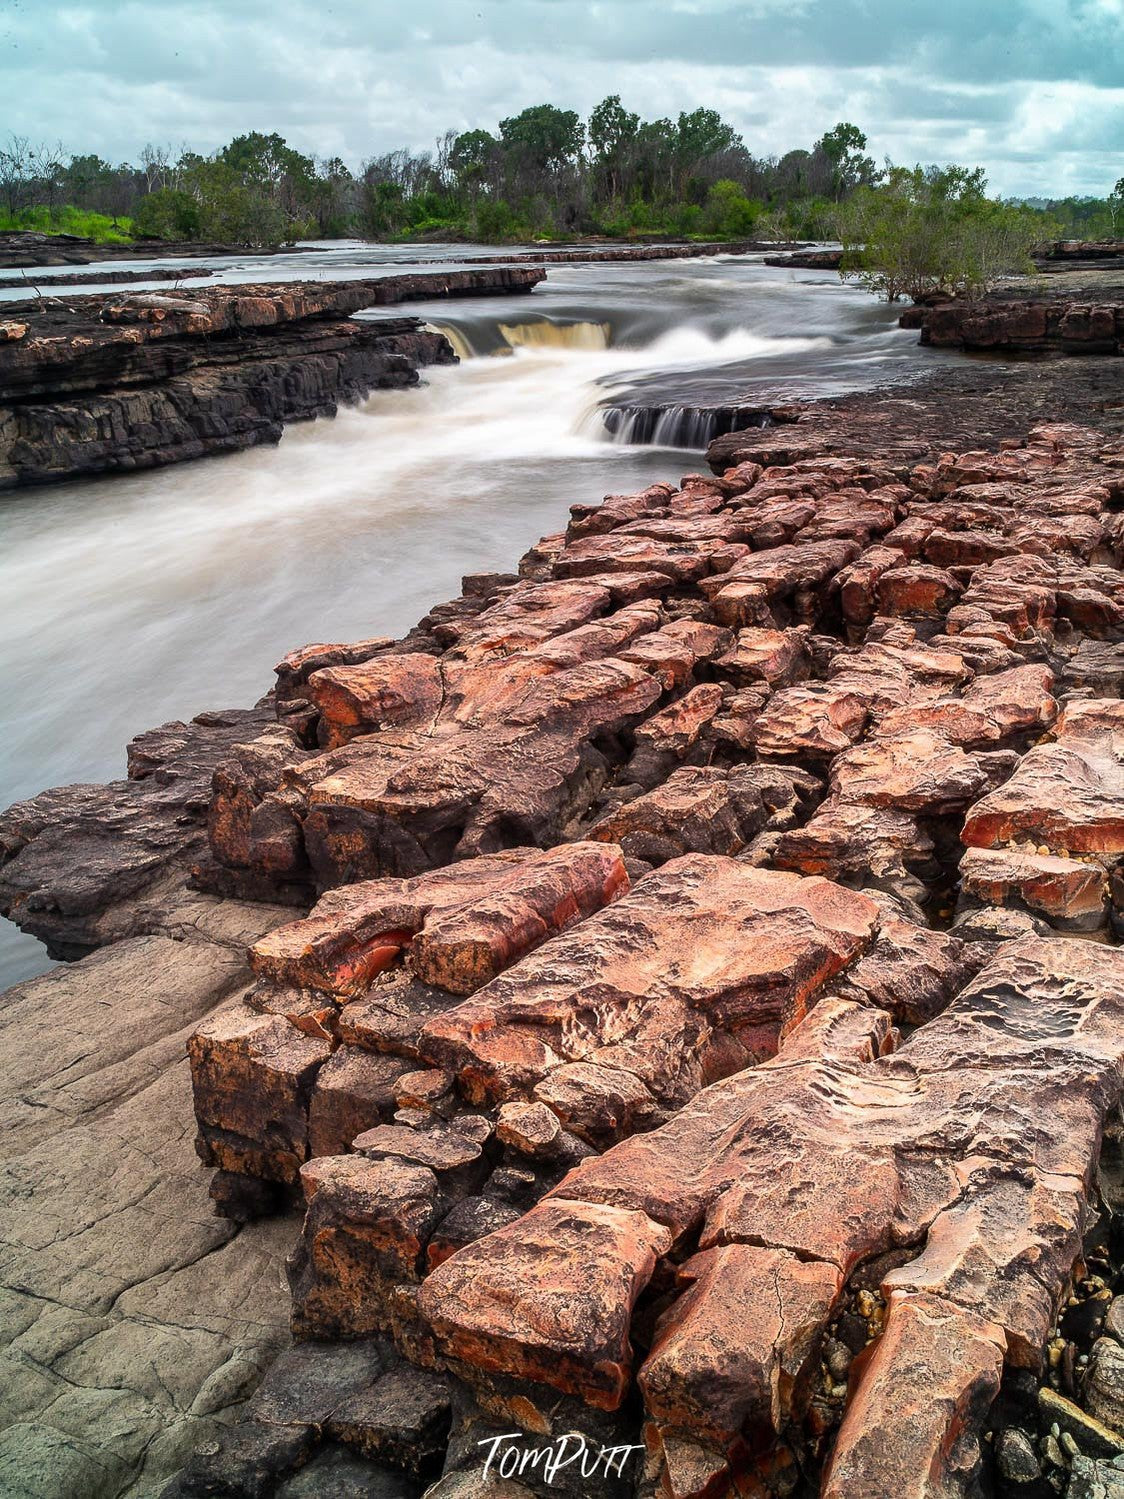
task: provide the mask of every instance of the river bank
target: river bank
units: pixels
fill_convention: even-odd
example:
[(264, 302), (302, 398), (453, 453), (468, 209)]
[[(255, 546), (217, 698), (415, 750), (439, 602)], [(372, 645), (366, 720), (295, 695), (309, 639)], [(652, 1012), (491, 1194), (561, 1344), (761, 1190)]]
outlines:
[[(825, 1463), (828, 1494), (935, 1469), (960, 1493), (1010, 1428), (1045, 1443), (1025, 1414), (978, 1447), (1010, 1338), (1032, 1364), (1078, 1253), (1100, 1117), (1114, 1098), (1122, 984), (1115, 940), (1121, 802), (1110, 750), (1123, 678), (1118, 520), (1124, 465), (1111, 359), (950, 368), (908, 387), (774, 409), (772, 427), (715, 440), (707, 474), (573, 507), (568, 532), (544, 538), (513, 573), (479, 575), (405, 635), (294, 651), (261, 707), (145, 735), (118, 785), (50, 794), (2, 819), (4, 904), (68, 955), (97, 953), (14, 992), (9, 1038), (41, 1070), (16, 1081), (12, 1106), (37, 1129), (35, 1149), (9, 1162), (9, 1181), (28, 1197), (9, 1234), (21, 1325), (9, 1355), (19, 1419), (4, 1439), (5, 1475), (55, 1472), (73, 1493), (151, 1492), (197, 1439), (205, 1445), (174, 1493), (202, 1493), (214, 1478), (294, 1496), (328, 1483), (380, 1484), (405, 1497), (444, 1465), (448, 1492), (474, 1490), (480, 1441), (499, 1431), (580, 1429), (602, 1444), (639, 1444), (643, 1399), (652, 1461), (683, 1499), (753, 1471), (767, 1493), (809, 1493)], [(274, 1264), (298, 1225), (276, 1211), (302, 1172), (310, 1210), (292, 1268), (298, 1332), (316, 1335), (276, 1364), (233, 1437), (220, 1435), (282, 1340), (283, 1298), (254, 1302), (255, 1333), (225, 1321), (244, 1294), (246, 1265)], [(145, 1212), (164, 1237), (127, 1298), (103, 1269), (148, 1178), (127, 1150), (141, 1116), (147, 1141), (175, 1139), (175, 1167)], [(187, 1165), (186, 1066), (169, 1058), (193, 1032), (194, 1107), (222, 1218), (199, 1239), (201, 1172)], [(969, 1123), (975, 1163), (965, 1199), (908, 1177), (915, 1138), (955, 1177)], [(811, 1206), (798, 1217), (772, 1197), (778, 1130), (796, 1147)], [(204, 1275), (206, 1350), (172, 1383), (184, 1307)], [(912, 1103), (892, 1114), (896, 1179), (863, 1110), (871, 1087), (888, 1101), (905, 1078)], [(735, 1316), (724, 1298), (732, 1282), (749, 1298), (765, 1276), (780, 1318)], [(104, 1205), (73, 1174), (109, 1149), (121, 1165)], [(694, 1393), (715, 1358), (744, 1372), (720, 1405)], [(1056, 1245), (1023, 1281), (996, 1228), (1015, 1241)], [(159, 1336), (160, 1393), (136, 1362), (137, 1321)], [(548, 1000), (561, 1025), (545, 1058), (527, 1022)], [(890, 1198), (838, 1196), (865, 1159)], [(63, 1224), (58, 1259), (35, 1247), (45, 1212)], [(956, 1261), (965, 1210), (983, 1255)], [(385, 879), (397, 905), (391, 925), (366, 877)], [(1033, 1120), (1049, 1119), (1051, 1182), (1036, 1177), (1045, 1140)], [(954, 1466), (941, 1411), (962, 1412)], [(327, 884), (313, 927), (288, 928)], [(725, 1163), (713, 1131), (747, 1142)], [(100, 1268), (56, 1292), (75, 1261)], [(677, 1178), (656, 1203), (657, 1159)], [(106, 1459), (106, 1398), (119, 1432)], [(575, 1332), (551, 1331), (562, 1304)]]

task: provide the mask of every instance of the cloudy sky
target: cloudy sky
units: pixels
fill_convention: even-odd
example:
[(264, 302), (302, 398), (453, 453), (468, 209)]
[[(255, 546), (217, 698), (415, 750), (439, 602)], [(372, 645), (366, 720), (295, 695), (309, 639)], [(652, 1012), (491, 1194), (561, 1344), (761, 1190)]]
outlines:
[(306, 153), (341, 156), (351, 164), (401, 144), (425, 148), (446, 128), (494, 127), (499, 118), (544, 100), (585, 113), (609, 92), (648, 119), (706, 105), (718, 108), (760, 156), (807, 144), (841, 118), (865, 129), (873, 154), (903, 162), (957, 161), (986, 167), (994, 190), (1007, 194), (1105, 192), (1124, 172), (1124, 0), (186, 0), (0, 0), (0, 128), (118, 160), (135, 158), (146, 140), (208, 151), (247, 129), (277, 130)]

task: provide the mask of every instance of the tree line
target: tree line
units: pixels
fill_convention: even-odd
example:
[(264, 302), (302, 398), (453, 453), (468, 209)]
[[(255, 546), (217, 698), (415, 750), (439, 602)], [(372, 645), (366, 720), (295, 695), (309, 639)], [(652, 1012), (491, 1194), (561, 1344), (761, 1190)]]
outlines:
[(877, 179), (862, 131), (844, 122), (806, 148), (777, 157), (756, 157), (718, 112), (705, 108), (646, 122), (611, 95), (583, 122), (576, 112), (543, 103), (501, 121), (496, 129), (444, 134), (432, 151), (395, 150), (372, 158), (355, 174), (339, 158), (321, 159), (296, 151), (278, 134), (243, 134), (209, 156), (147, 145), (138, 164), (111, 164), (95, 154), (72, 155), (13, 136), (0, 149), (0, 214), (6, 227), (53, 227), (69, 221), (105, 219), (101, 237), (112, 234), (263, 244), (312, 237), (445, 237), (497, 242), (582, 235), (660, 235), (743, 238), (759, 232), (774, 238), (818, 237), (831, 229), (834, 206), (855, 187)]
[(974, 296), (1001, 275), (1030, 268), (1030, 250), (1060, 237), (1111, 238), (1124, 233), (1124, 177), (1103, 197), (1004, 201), (988, 196), (983, 169), (876, 166), (863, 131), (842, 121), (810, 145), (781, 156), (756, 156), (719, 112), (703, 107), (670, 119), (644, 120), (613, 95), (599, 103), (587, 119), (545, 103), (499, 121), (497, 131), (446, 132), (432, 151), (397, 150), (369, 159), (356, 174), (339, 158), (322, 159), (297, 152), (278, 133), (249, 132), (209, 155), (146, 145), (137, 164), (110, 164), (95, 154), (73, 155), (13, 136), (0, 149), (0, 227), (70, 231), (100, 239), (150, 238), (260, 245), (314, 238), (449, 239), (503, 243), (597, 235), (618, 238), (661, 236), (724, 240), (840, 239), (846, 252), (842, 270), (891, 300), (945, 293)]

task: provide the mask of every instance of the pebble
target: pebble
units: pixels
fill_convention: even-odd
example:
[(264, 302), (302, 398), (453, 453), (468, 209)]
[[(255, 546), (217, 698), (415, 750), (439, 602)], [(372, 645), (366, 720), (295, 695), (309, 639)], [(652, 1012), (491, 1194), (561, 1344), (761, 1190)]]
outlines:
[(1025, 1484), (1037, 1480), (1041, 1475), (1041, 1469), (1029, 1437), (1018, 1428), (1008, 1427), (1003, 1431), (998, 1450), (997, 1461), (1002, 1476), (1012, 1483)]

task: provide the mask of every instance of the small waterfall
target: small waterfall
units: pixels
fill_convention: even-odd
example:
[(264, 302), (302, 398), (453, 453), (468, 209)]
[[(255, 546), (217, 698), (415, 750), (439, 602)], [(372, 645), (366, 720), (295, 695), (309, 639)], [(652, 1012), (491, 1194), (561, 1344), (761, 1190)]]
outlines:
[(610, 346), (611, 325), (607, 322), (584, 322), (558, 323), (545, 319), (532, 322), (513, 324), (499, 323), (499, 331), (511, 348), (566, 348), (590, 351), (603, 351)]
[(452, 325), (431, 322), (425, 324), (427, 331), (434, 332), (445, 337), (458, 357), (463, 360), (475, 357), (475, 351), (463, 331)]
[(570, 350), (582, 352), (604, 352), (612, 346), (612, 326), (609, 322), (576, 320), (563, 322), (541, 317), (529, 322), (506, 322), (477, 319), (456, 324), (442, 320), (427, 323), (427, 328), (444, 336), (461, 360), (487, 356), (510, 355), (519, 349), (546, 350)]
[(768, 410), (758, 407), (727, 406), (699, 407), (673, 405), (669, 406), (608, 406), (601, 408), (603, 425), (615, 443), (702, 451), (716, 436), (750, 427), (765, 427), (773, 421)]

